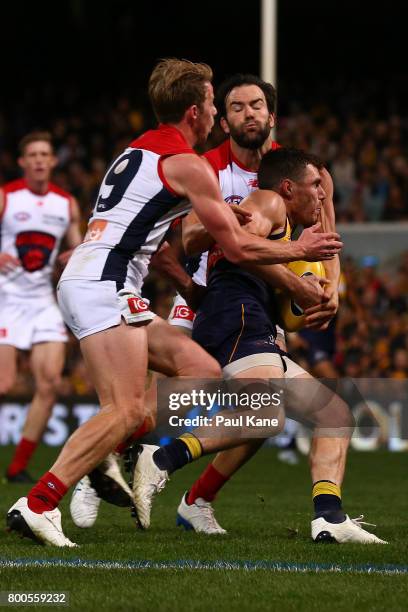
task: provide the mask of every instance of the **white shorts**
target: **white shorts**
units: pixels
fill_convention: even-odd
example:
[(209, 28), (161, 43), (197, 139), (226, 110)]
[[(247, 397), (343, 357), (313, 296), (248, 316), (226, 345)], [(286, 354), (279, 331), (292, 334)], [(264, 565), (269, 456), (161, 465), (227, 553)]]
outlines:
[(291, 379), (306, 374), (310, 377), (310, 374), (295, 362), (288, 357), (284, 355), (282, 358), (286, 367), (286, 370), (283, 376), (287, 379)]
[(263, 366), (270, 366), (282, 368), (286, 367), (284, 374), (284, 379), (291, 379), (306, 373), (306, 371), (288, 357), (275, 353), (260, 353), (247, 356), (237, 360), (229, 364), (223, 368), (223, 374), (226, 379), (236, 377), (241, 373), (251, 368)]
[(30, 300), (16, 300), (9, 297), (1, 298), (0, 317), (0, 345), (10, 345), (22, 350), (29, 350), (35, 344), (42, 342), (67, 342), (68, 336), (64, 322), (53, 295), (43, 298), (37, 298)]
[(67, 279), (60, 282), (57, 289), (57, 298), (64, 320), (75, 336), (80, 339), (120, 324), (122, 317), (127, 324), (146, 323), (152, 320), (156, 315), (149, 310), (149, 302), (138, 295), (126, 289), (117, 290), (116, 282), (108, 280), (104, 281)]
[(173, 326), (183, 327), (186, 330), (192, 331), (194, 322), (195, 314), (191, 308), (187, 304), (185, 300), (178, 293), (174, 299), (173, 305), (170, 314), (168, 318), (168, 323)]

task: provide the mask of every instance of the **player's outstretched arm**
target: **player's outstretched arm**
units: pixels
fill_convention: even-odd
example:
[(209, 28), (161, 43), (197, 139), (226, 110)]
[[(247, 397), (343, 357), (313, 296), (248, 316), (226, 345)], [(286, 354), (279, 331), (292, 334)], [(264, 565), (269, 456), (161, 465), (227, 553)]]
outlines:
[(339, 251), (342, 245), (336, 234), (326, 234), (316, 231), (302, 232), (303, 239), (292, 243), (276, 243), (250, 235), (239, 224), (233, 213), (224, 203), (217, 180), (208, 165), (197, 156), (187, 154), (169, 157), (164, 160), (162, 168), (169, 185), (179, 194), (189, 199), (198, 217), (206, 228), (223, 250), (227, 259), (236, 264), (255, 262), (262, 263), (281, 263), (303, 259), (326, 259), (331, 257)]
[[(19, 259), (5, 252), (0, 252), (0, 273), (7, 274), (13, 270), (17, 267), (21, 265), (21, 263)], [(5, 206), (5, 197), (3, 189), (0, 188), (0, 222), (1, 220)]]
[[(283, 264), (266, 265), (252, 264), (244, 264), (243, 267), (263, 280), (273, 287), (287, 291), (303, 309), (320, 303), (323, 298), (324, 291), (323, 286), (329, 282), (324, 279), (320, 279), (313, 275), (306, 278), (300, 278)], [(284, 231), (287, 216), (286, 207), (283, 200), (277, 193), (266, 190), (258, 190), (245, 199), (240, 207), (251, 213), (251, 221), (245, 226), (245, 230), (258, 236), (267, 238), (272, 232), (276, 233)]]
[[(183, 219), (182, 228), (182, 237), (184, 250), (187, 256), (195, 256), (209, 250), (214, 244), (214, 240), (200, 221), (196, 213), (193, 211)], [(226, 204), (234, 213), (241, 226), (242, 225), (246, 225), (251, 219), (251, 213), (238, 205)]]

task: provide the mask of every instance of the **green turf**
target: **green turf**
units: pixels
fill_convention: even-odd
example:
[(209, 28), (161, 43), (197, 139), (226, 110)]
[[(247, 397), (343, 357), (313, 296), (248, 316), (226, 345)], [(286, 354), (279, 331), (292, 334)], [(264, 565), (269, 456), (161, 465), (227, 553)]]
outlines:
[[(275, 450), (266, 448), (259, 453), (226, 487), (216, 504), (218, 521), (229, 531), (228, 536), (207, 537), (175, 528), (175, 511), (183, 492), (205, 464), (203, 460), (173, 475), (165, 491), (158, 497), (154, 506), (151, 531), (142, 533), (135, 529), (126, 509), (103, 505), (95, 527), (90, 530), (80, 530), (69, 520), (68, 499), (62, 504), (64, 530), (69, 537), (82, 546), (75, 550), (40, 547), (28, 540), (20, 540), (0, 531), (0, 558), (5, 559), (69, 559), (127, 561), (171, 561), (184, 560), (217, 561), (271, 561), (302, 564), (310, 563), (346, 566), (377, 565), (408, 565), (407, 455), (384, 452), (350, 454), (343, 494), (346, 509), (352, 517), (363, 513), (369, 522), (377, 523), (377, 534), (391, 543), (387, 546), (333, 545), (314, 545), (309, 538), (311, 505), (309, 475), (306, 460), (293, 467), (277, 462)], [(0, 569), (0, 590), (64, 590), (70, 592), (70, 609), (141, 610), (150, 604), (157, 610), (216, 610), (220, 609), (263, 610), (278, 607), (282, 610), (320, 610), (332, 606), (337, 610), (405, 610), (407, 606), (408, 576), (349, 573), (281, 573), (263, 570), (227, 570), (149, 569), (31, 568)], [(0, 499), (2, 514), (28, 488), (20, 485), (2, 485)], [(33, 462), (32, 473), (38, 476), (49, 467), (57, 451), (42, 446)], [(0, 468), (3, 473), (12, 449), (4, 448), (1, 455)]]

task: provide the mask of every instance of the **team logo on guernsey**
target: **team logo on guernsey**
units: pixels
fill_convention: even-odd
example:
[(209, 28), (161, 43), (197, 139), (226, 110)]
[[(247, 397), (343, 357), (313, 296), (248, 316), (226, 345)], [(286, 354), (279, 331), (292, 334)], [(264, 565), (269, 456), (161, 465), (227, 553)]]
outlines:
[(31, 216), (28, 212), (22, 211), (15, 213), (14, 218), (18, 221), (22, 221), (22, 222), (26, 221), (31, 218)]
[(243, 197), (238, 195), (230, 195), (225, 198), (225, 202), (230, 204), (234, 204), (238, 205), (243, 199)]
[(195, 316), (193, 311), (192, 310), (192, 309), (187, 306), (183, 305), (177, 305), (174, 311), (173, 319), (185, 319), (191, 321), (193, 321)]
[(106, 227), (108, 222), (105, 220), (96, 220), (89, 223), (88, 229), (84, 238), (83, 242), (96, 241), (100, 239), (102, 235), (104, 230)]
[(132, 314), (135, 314), (143, 312), (148, 310), (149, 306), (148, 305), (145, 301), (138, 297), (129, 297), (131, 298), (127, 298), (129, 309)]
[(16, 246), (19, 258), (21, 261), (24, 269), (29, 272), (35, 272), (45, 267), (49, 261), (51, 255), (56, 243), (56, 238), (52, 235), (44, 232), (34, 231), (27, 231), (19, 233), (16, 237)]

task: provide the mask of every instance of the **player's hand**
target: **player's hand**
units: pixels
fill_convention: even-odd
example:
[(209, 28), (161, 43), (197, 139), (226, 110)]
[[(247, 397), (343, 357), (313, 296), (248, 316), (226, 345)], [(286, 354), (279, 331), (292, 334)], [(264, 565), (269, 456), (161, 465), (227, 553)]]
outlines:
[(235, 215), (237, 219), (241, 226), (246, 224), (250, 222), (252, 217), (252, 213), (249, 211), (245, 210), (238, 205), (234, 204), (230, 204), (230, 208)]
[(74, 249), (69, 249), (59, 254), (57, 260), (60, 265), (60, 266), (64, 268), (67, 264), (72, 254)]
[(306, 320), (305, 320), (307, 328), (315, 329), (321, 331), (327, 329), (330, 322), (337, 312), (339, 303), (337, 288), (333, 286), (333, 283), (331, 283), (325, 287), (323, 300), (321, 304), (309, 308), (305, 310)]
[(0, 253), (0, 273), (6, 274), (12, 271), (21, 265), (21, 261), (17, 258), (13, 256), (8, 253)]
[(294, 297), (297, 304), (305, 311), (311, 307), (320, 308), (322, 302), (327, 300), (325, 293), (325, 287), (331, 284), (328, 279), (312, 274), (302, 278), (302, 290), (297, 291), (297, 295)]
[(318, 261), (332, 259), (341, 249), (343, 245), (339, 239), (340, 237), (337, 233), (333, 232), (321, 233), (321, 223), (317, 223), (309, 228), (304, 229), (298, 241), (302, 246), (304, 250), (303, 258), (307, 261)]

